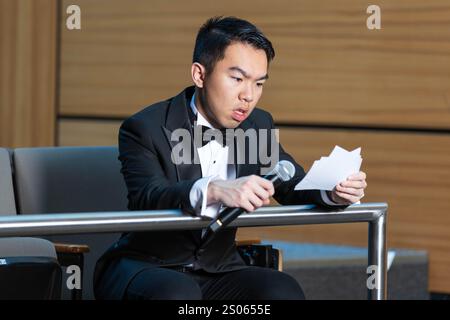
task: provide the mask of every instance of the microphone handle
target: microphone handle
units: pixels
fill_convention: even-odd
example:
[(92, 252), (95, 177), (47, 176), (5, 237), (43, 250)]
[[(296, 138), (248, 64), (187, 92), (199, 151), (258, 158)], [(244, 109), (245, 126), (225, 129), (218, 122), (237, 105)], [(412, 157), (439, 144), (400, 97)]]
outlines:
[[(238, 206), (234, 208), (227, 208), (222, 211), (217, 218), (210, 223), (206, 229), (205, 233), (202, 237), (204, 241), (203, 242), (202, 247), (206, 246), (212, 239), (216, 233), (226, 226), (234, 220), (241, 214), (246, 211)], [(274, 185), (282, 180), (276, 175), (272, 175), (269, 176), (262, 177), (270, 181), (271, 181)]]

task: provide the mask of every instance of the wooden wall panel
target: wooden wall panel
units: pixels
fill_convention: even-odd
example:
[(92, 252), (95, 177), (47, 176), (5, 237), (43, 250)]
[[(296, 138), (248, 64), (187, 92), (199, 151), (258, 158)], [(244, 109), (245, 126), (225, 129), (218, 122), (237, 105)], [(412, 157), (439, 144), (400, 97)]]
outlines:
[[(368, 188), (363, 202), (385, 202), (389, 203), (388, 224), (388, 248), (410, 248), (428, 250), (430, 260), (429, 281), (430, 290), (437, 292), (450, 292), (450, 278), (448, 271), (450, 256), (450, 173), (450, 136), (444, 135), (373, 132), (282, 129), (280, 133), (280, 139), (285, 147), (298, 162), (309, 168), (315, 160), (330, 153), (335, 143), (349, 150), (362, 146), (363, 169), (368, 175)], [(257, 237), (301, 241), (367, 246), (367, 224), (346, 224), (341, 225), (285, 227), (257, 228), (241, 230), (241, 237)]]
[(277, 55), (270, 71), (270, 78), (260, 104), (271, 111), (278, 121), (309, 123), (335, 123), (349, 125), (450, 128), (450, 5), (447, 0), (377, 1), (382, 11), (382, 30), (370, 31), (366, 28), (368, 2), (363, 0), (323, 1), (266, 0), (245, 2), (234, 0), (223, 2), (166, 0), (134, 0), (133, 5), (121, 0), (64, 0), (61, 12), (62, 17), (66, 17), (64, 9), (68, 4), (79, 4), (82, 10), (82, 30), (75, 32), (62, 29), (61, 115), (89, 115), (126, 116), (148, 104), (174, 95), (190, 83), (189, 70), (196, 31), (208, 17), (219, 14), (240, 16), (254, 22), (266, 33), (275, 45)]
[(90, 120), (82, 120), (64, 119), (58, 121), (58, 127), (59, 131), (58, 144), (60, 146), (93, 146), (118, 145), (118, 133), (121, 121)]
[[(388, 228), (388, 248), (411, 248), (428, 250), (430, 259), (430, 290), (438, 292), (450, 292), (450, 277), (448, 273), (450, 258), (450, 202), (450, 136), (445, 135), (333, 130), (289, 129), (281, 128), (279, 137), (285, 148), (307, 171), (313, 162), (323, 156), (328, 155), (336, 144), (350, 150), (361, 146), (363, 161), (362, 168), (368, 175), (368, 186), (364, 202), (385, 202), (389, 203)], [(260, 238), (363, 246), (367, 245), (367, 224), (363, 223), (336, 225), (300, 226), (257, 228), (246, 228), (239, 231), (240, 238)], [(120, 122), (93, 122), (66, 120), (61, 125), (62, 141), (69, 145), (109, 145), (115, 143)]]
[(0, 65), (0, 147), (18, 147), (49, 146), (54, 145), (56, 113), (55, 108), (56, 78), (57, 4), (56, 0), (0, 0)]
[[(0, 0), (0, 146), (21, 147), (59, 145), (117, 145), (117, 131), (122, 121), (104, 120), (113, 117), (125, 117), (154, 102), (172, 96), (190, 84), (189, 70), (195, 37), (200, 24), (213, 14), (236, 15), (258, 24), (274, 43), (277, 54), (260, 105), (272, 113), (276, 121), (303, 124), (339, 124), (348, 126), (365, 125), (370, 126), (450, 129), (450, 4), (447, 0), (377, 1), (382, 10), (382, 31), (369, 31), (365, 26), (367, 1), (262, 0), (217, 2), (197, 0), (187, 2), (179, 0), (135, 0), (131, 3), (123, 0)], [(448, 269), (450, 262), (450, 183), (450, 135), (364, 131), (281, 129), (281, 140), (306, 170), (316, 158), (329, 153), (335, 144), (351, 149), (362, 145), (364, 159), (363, 168), (368, 174), (369, 187), (364, 202), (389, 202), (388, 246), (423, 249), (430, 253), (430, 290), (450, 293)], [(317, 226), (251, 228), (240, 230), (240, 236), (366, 246), (367, 224)], [(71, 4), (79, 4), (82, 11), (82, 31), (70, 31), (65, 28), (66, 7)], [(80, 120), (67, 118), (74, 115), (105, 118)], [(58, 31), (61, 35), (58, 52)]]

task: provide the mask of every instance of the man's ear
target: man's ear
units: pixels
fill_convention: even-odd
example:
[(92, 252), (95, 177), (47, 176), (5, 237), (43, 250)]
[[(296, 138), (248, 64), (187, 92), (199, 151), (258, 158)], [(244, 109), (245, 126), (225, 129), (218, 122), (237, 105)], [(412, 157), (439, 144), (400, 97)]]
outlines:
[(203, 88), (206, 72), (206, 71), (205, 67), (201, 64), (197, 62), (194, 62), (191, 67), (191, 73), (192, 79), (195, 85), (200, 88)]

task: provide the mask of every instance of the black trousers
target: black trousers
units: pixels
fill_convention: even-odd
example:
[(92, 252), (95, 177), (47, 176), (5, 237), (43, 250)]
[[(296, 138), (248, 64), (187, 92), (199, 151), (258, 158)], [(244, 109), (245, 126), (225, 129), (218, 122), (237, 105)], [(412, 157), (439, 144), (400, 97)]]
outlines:
[(295, 279), (285, 273), (272, 269), (252, 266), (244, 269), (224, 273), (214, 274), (200, 270), (180, 271), (167, 268), (152, 267), (144, 269), (135, 276), (126, 288), (124, 298), (131, 300), (142, 299), (163, 300), (244, 300), (248, 299), (261, 300), (276, 300), (280, 299), (297, 300), (305, 298), (302, 289)]

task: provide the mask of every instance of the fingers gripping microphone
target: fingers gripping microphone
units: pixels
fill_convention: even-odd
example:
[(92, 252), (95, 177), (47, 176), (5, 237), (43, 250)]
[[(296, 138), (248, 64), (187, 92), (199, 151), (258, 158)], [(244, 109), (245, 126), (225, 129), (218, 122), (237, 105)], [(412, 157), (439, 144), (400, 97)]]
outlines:
[[(227, 208), (220, 212), (217, 218), (212, 221), (208, 226), (202, 238), (203, 242), (202, 246), (206, 246), (212, 239), (216, 233), (226, 226), (234, 220), (241, 214), (246, 211), (239, 207), (235, 208)], [(283, 160), (278, 162), (274, 168), (266, 175), (262, 177), (270, 181), (274, 184), (274, 187), (276, 187), (281, 183), (290, 180), (294, 176), (295, 172), (295, 168), (291, 161)]]

